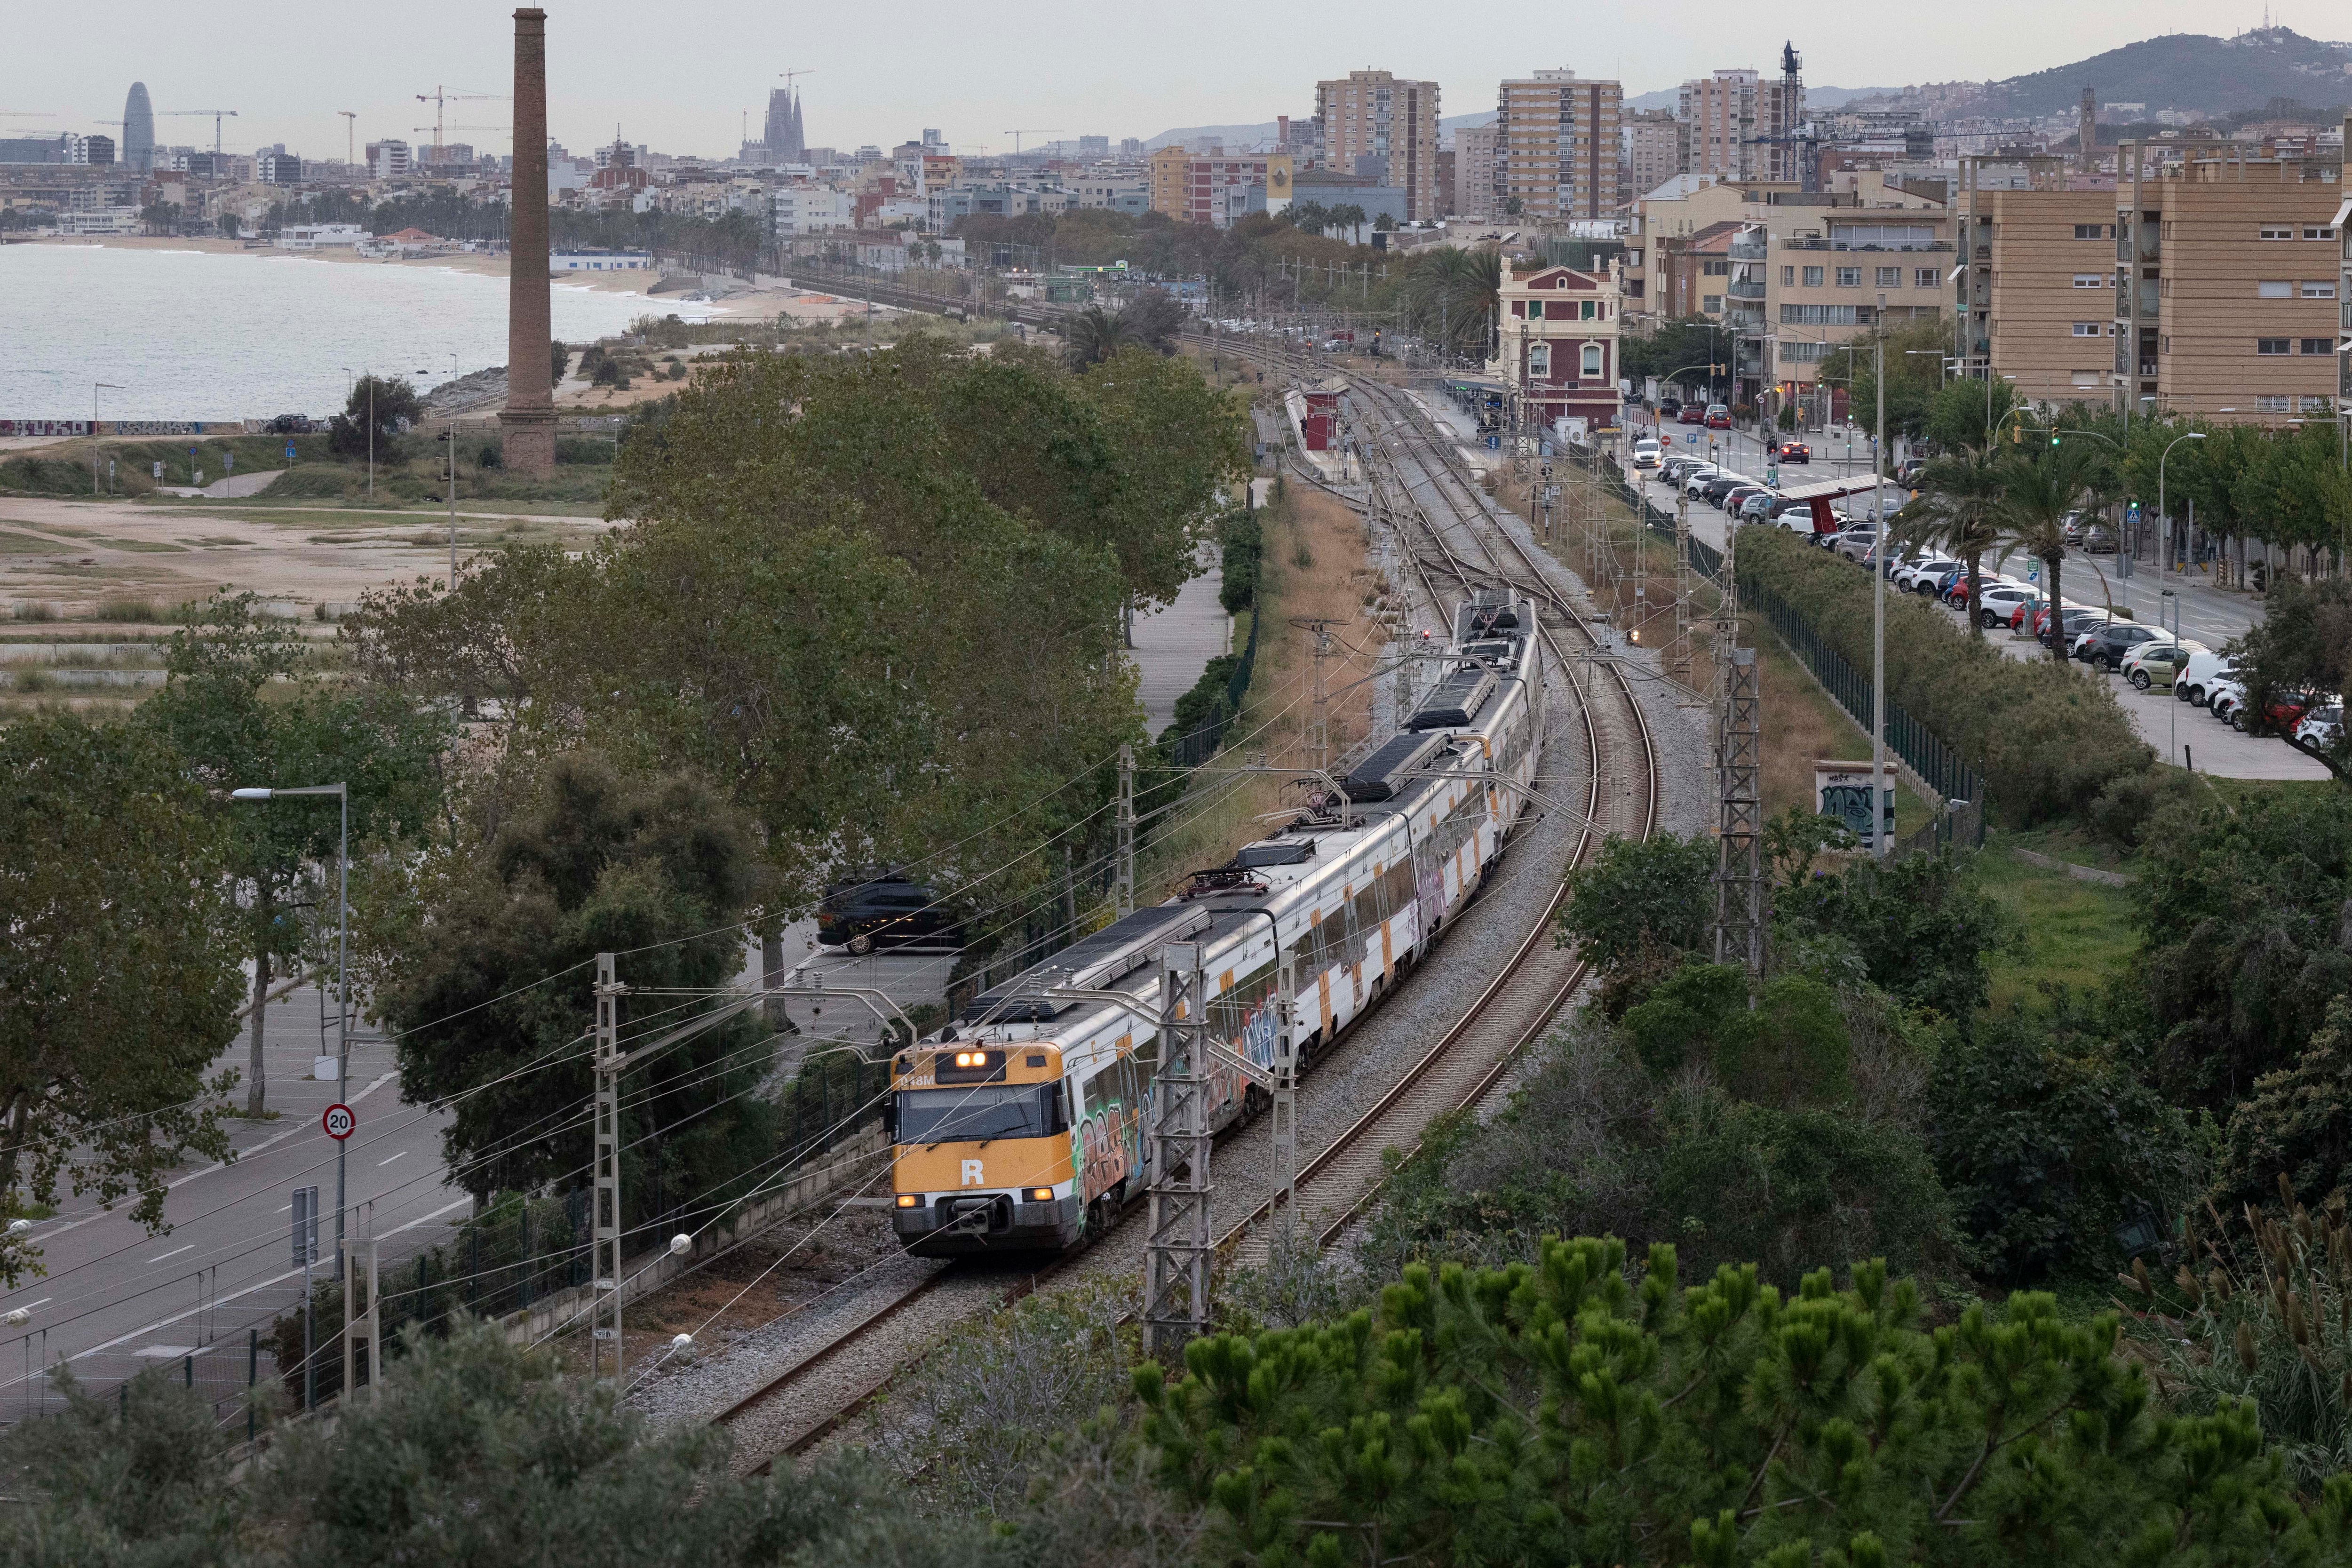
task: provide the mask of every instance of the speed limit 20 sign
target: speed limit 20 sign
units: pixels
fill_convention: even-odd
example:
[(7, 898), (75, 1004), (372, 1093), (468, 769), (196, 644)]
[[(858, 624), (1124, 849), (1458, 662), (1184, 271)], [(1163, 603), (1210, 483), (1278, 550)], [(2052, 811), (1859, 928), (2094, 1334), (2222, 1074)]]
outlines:
[(340, 1142), (350, 1137), (355, 1129), (355, 1115), (348, 1105), (339, 1102), (329, 1106), (322, 1116), (322, 1127), (328, 1136)]

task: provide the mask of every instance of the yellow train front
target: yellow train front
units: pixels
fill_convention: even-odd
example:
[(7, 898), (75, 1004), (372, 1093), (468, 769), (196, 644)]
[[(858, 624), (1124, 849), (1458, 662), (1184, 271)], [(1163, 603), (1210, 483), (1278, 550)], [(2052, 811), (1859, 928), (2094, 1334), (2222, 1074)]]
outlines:
[(894, 1148), (894, 1229), (904, 1244), (926, 1256), (1067, 1247), (1081, 1233), (1081, 1202), (1075, 1177), (1075, 1150), (1058, 1047), (1038, 1042), (951, 1041), (919, 1045), (895, 1057), (888, 1121)]

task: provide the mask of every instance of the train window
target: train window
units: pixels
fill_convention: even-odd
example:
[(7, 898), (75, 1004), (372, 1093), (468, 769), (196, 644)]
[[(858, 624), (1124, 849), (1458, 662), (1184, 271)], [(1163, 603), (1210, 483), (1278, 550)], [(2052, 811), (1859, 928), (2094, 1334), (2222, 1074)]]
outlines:
[(902, 1090), (898, 1093), (897, 1106), (899, 1142), (917, 1143), (1045, 1136), (1066, 1130), (1059, 1083), (1052, 1084)]

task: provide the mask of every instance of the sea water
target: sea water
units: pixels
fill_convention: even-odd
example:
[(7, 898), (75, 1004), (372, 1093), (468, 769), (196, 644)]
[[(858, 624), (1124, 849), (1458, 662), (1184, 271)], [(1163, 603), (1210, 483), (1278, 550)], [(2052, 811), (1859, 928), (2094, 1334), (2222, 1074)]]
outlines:
[[(364, 372), (405, 376), (422, 389), (507, 361), (508, 279), (426, 265), (362, 263), (263, 252), (232, 254), (66, 243), (0, 245), (0, 418), (89, 419), (95, 389), (100, 419), (227, 420), (299, 413), (320, 417), (342, 406), (352, 377)], [(712, 307), (569, 286), (551, 283), (552, 334), (574, 345), (617, 333), (647, 312), (709, 320)]]

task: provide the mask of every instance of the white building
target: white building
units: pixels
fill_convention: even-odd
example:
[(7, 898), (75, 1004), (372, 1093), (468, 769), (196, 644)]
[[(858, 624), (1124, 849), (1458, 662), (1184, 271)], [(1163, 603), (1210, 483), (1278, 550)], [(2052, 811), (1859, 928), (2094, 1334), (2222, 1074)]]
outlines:
[(136, 207), (121, 206), (86, 210), (60, 212), (56, 231), (61, 236), (92, 237), (104, 236), (135, 236), (142, 230), (139, 212)]
[(583, 251), (551, 253), (550, 259), (551, 271), (597, 271), (644, 270), (652, 268), (653, 259), (649, 253), (635, 252)]
[(294, 250), (309, 250), (341, 247), (357, 247), (374, 237), (362, 226), (352, 224), (325, 224), (321, 225), (288, 225), (280, 229), (277, 243), (279, 247)]
[(368, 144), (365, 152), (371, 177), (383, 179), (405, 176), (410, 174), (412, 165), (411, 148), (404, 141), (389, 140)]
[(855, 205), (849, 194), (825, 187), (783, 185), (771, 194), (772, 232), (781, 237), (800, 236), (822, 233), (854, 226)]

